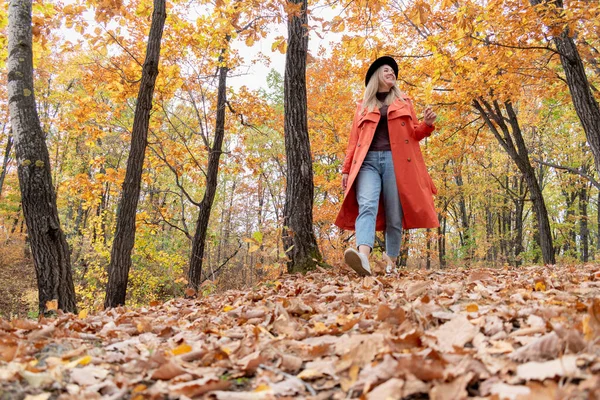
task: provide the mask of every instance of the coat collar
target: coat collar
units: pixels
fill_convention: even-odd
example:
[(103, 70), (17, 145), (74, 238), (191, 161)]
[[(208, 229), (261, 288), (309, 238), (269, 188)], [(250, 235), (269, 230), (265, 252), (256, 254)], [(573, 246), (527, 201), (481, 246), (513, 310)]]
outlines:
[[(389, 106), (388, 110), (388, 114), (394, 111), (399, 110), (404, 110), (410, 114), (410, 99), (407, 94), (402, 94), (402, 99), (397, 99)], [(366, 110), (362, 110), (361, 115), (361, 119), (369, 115), (373, 117), (376, 115), (380, 116), (380, 111), (376, 106), (370, 113)], [(360, 108), (360, 105), (362, 102), (358, 104)]]

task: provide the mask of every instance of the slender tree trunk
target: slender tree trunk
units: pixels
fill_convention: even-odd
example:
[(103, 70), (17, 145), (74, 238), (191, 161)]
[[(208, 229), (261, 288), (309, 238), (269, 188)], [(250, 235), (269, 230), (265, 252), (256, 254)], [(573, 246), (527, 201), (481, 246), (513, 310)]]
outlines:
[(439, 260), (440, 268), (446, 268), (446, 235), (445, 237), (446, 231), (446, 218), (441, 216), (441, 214), (437, 216), (440, 221), (440, 225), (437, 229), (438, 233), (437, 238), (438, 256)]
[(427, 270), (431, 269), (431, 242), (430, 238), (431, 234), (431, 229), (427, 227), (426, 232), (426, 268)]
[(2, 193), (3, 185), (7, 171), (9, 163), (10, 163), (10, 156), (14, 140), (12, 135), (10, 133), (7, 138), (7, 142), (5, 150), (5, 152), (2, 164), (2, 169), (0, 173), (0, 197), (1, 199)]
[(461, 245), (464, 247), (466, 258), (466, 260), (470, 260), (472, 258), (473, 250), (473, 245), (471, 241), (469, 218), (467, 212), (466, 201), (464, 195), (463, 186), (464, 186), (462, 174), (459, 168), (455, 176), (455, 181), (459, 190), (459, 200), (458, 198), (460, 217), (461, 221), (462, 235), (462, 241)]
[(583, 187), (581, 188), (579, 196), (579, 202), (580, 220), (579, 218), (580, 238), (581, 245), (580, 248), (580, 259), (584, 262), (588, 262), (589, 258), (589, 236), (587, 208), (588, 208), (588, 189), (587, 182), (585, 182)]
[(537, 236), (540, 242), (543, 260), (545, 264), (555, 264), (555, 258), (551, 232), (547, 210), (540, 186), (533, 168), (530, 162), (527, 149), (525, 144), (515, 111), (509, 101), (503, 103), (509, 117), (504, 116), (498, 102), (494, 101), (493, 106), (482, 99), (476, 99), (473, 103), (500, 144), (515, 163), (524, 176), (533, 203), (538, 226)]
[(563, 195), (565, 199), (565, 207), (566, 211), (565, 216), (565, 221), (568, 229), (567, 238), (563, 246), (563, 254), (567, 256), (575, 256), (577, 245), (577, 236), (575, 228), (575, 218), (576, 218), (574, 206), (577, 197), (577, 193), (575, 192), (570, 193), (564, 190), (563, 191)]
[(205, 244), (210, 216), (213, 203), (217, 188), (218, 178), (219, 162), (222, 151), (222, 147), (225, 131), (226, 84), (228, 68), (222, 65), (219, 69), (219, 77), (215, 134), (213, 144), (210, 150), (206, 180), (206, 186), (203, 199), (200, 204), (195, 233), (192, 243), (192, 250), (188, 274), (188, 278), (189, 286), (197, 291), (202, 281), (202, 272)]
[[(523, 251), (523, 218), (525, 199), (526, 192), (523, 187), (523, 178), (521, 178), (518, 183), (514, 185), (514, 190), (518, 192), (519, 196), (515, 201), (515, 217), (514, 240), (513, 246), (514, 250), (514, 263), (513, 265), (517, 266), (521, 265), (522, 261), (521, 254)], [(517, 179), (515, 176), (515, 182)]]
[(116, 228), (108, 271), (108, 281), (104, 306), (106, 308), (119, 306), (125, 303), (129, 271), (131, 264), (131, 255), (135, 240), (136, 222), (136, 214), (141, 184), (141, 180), (147, 142), (147, 138), (152, 101), (158, 70), (161, 42), (166, 14), (165, 0), (154, 0), (154, 7), (145, 60), (142, 70), (142, 75), (134, 117), (131, 144), (121, 196), (117, 210), (117, 217)]
[(396, 261), (398, 266), (402, 267), (406, 267), (407, 266), (408, 254), (410, 246), (410, 230), (405, 229), (407, 230), (403, 230), (402, 235), (400, 254)]
[[(570, 32), (568, 25), (561, 34), (553, 37), (554, 44), (559, 53), (561, 61), (575, 110), (580, 120), (595, 160), (596, 171), (600, 174), (600, 107), (593, 94), (590, 83), (587, 77), (585, 68), (574, 40), (574, 32)], [(563, 0), (530, 0), (532, 5), (538, 5), (544, 3), (557, 8), (556, 12), (561, 12), (563, 7)]]
[(313, 214), (312, 210), (314, 190), (312, 162), (307, 122), (306, 61), (308, 53), (307, 8), (307, 0), (292, 0), (291, 4), (300, 4), (301, 8), (300, 15), (288, 15), (288, 45), (286, 55), (284, 86), (284, 130), (287, 166), (286, 197), (284, 212), (284, 228), (282, 238), (288, 257), (287, 269), (289, 273), (305, 272), (315, 268), (316, 262), (322, 260), (317, 244), (313, 229)]
[(8, 85), (9, 107), (14, 138), (18, 177), (22, 196), (22, 206), (33, 256), (38, 285), (39, 312), (43, 314), (46, 310), (46, 302), (58, 299), (58, 307), (67, 312), (76, 312), (76, 302), (70, 262), (70, 254), (67, 242), (61, 227), (56, 204), (56, 196), (52, 183), (49, 155), (36, 107), (34, 95), (33, 73), (31, 0), (12, 0), (9, 5), (8, 50)]

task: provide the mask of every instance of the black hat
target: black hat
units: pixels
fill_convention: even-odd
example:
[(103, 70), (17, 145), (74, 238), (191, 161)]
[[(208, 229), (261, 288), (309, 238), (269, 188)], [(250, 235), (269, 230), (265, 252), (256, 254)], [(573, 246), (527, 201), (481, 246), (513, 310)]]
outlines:
[(367, 86), (369, 81), (371, 77), (380, 66), (386, 65), (390, 66), (393, 70), (395, 74), (396, 79), (398, 78), (398, 74), (399, 70), (396, 61), (392, 57), (388, 56), (383, 56), (376, 59), (371, 65), (368, 70), (366, 74), (365, 81), (365, 86)]

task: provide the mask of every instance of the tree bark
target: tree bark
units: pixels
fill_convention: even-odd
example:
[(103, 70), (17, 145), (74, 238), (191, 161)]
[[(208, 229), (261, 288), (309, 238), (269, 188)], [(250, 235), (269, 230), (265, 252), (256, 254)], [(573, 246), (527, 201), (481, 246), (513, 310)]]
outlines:
[(284, 83), (284, 131), (287, 165), (286, 198), (284, 210), (284, 223), (282, 239), (288, 258), (287, 268), (289, 273), (305, 272), (315, 268), (316, 262), (322, 260), (316, 241), (313, 229), (313, 198), (314, 192), (312, 162), (307, 122), (306, 67), (306, 61), (308, 53), (307, 10), (307, 0), (292, 0), (293, 3), (302, 5), (299, 15), (288, 15), (288, 45), (286, 55), (286, 59)]
[(10, 163), (10, 156), (12, 149), (14, 141), (13, 137), (10, 133), (7, 138), (7, 143), (6, 145), (5, 152), (2, 164), (2, 170), (0, 173), (0, 199), (2, 195), (3, 185), (7, 171), (9, 163)]
[(579, 194), (579, 209), (580, 213), (579, 217), (580, 239), (581, 244), (580, 249), (580, 258), (582, 262), (588, 262), (589, 258), (589, 240), (588, 217), (587, 213), (588, 203), (588, 186), (586, 181), (582, 187)]
[(555, 258), (551, 232), (547, 210), (540, 186), (530, 162), (528, 153), (518, 121), (516, 113), (508, 100), (504, 104), (508, 117), (504, 116), (498, 102), (494, 101), (492, 105), (482, 99), (473, 100), (474, 105), (500, 144), (515, 163), (523, 175), (527, 184), (534, 207), (538, 231), (536, 236), (539, 240), (544, 264), (555, 264)]
[(518, 179), (518, 185), (517, 182), (517, 177), (515, 177), (514, 191), (518, 191), (518, 197), (513, 200), (515, 204), (515, 221), (513, 245), (514, 251), (514, 258), (513, 265), (517, 266), (521, 265), (522, 261), (521, 254), (523, 251), (523, 216), (526, 191), (523, 187), (523, 178)]
[(228, 68), (222, 65), (219, 69), (219, 77), (215, 134), (214, 140), (210, 151), (206, 176), (206, 187), (203, 199), (200, 204), (195, 233), (192, 243), (192, 250), (188, 274), (188, 286), (197, 291), (202, 281), (202, 273), (203, 261), (207, 231), (212, 207), (217, 188), (219, 164), (224, 136), (225, 130), (226, 84)]
[[(585, 67), (573, 38), (574, 32), (571, 32), (567, 26), (561, 34), (553, 37), (553, 41), (560, 56), (561, 63), (565, 72), (566, 79), (569, 89), (575, 110), (580, 120), (595, 160), (596, 171), (600, 174), (600, 107), (594, 96), (588, 79), (586, 73)], [(542, 3), (551, 3), (556, 6), (559, 10), (563, 8), (563, 0), (530, 0), (532, 5), (538, 5)]]
[(152, 101), (158, 70), (161, 42), (166, 14), (165, 0), (154, 0), (154, 8), (145, 59), (142, 70), (142, 75), (134, 117), (131, 144), (126, 171), (125, 179), (123, 183), (121, 196), (117, 210), (117, 217), (116, 228), (108, 271), (108, 281), (104, 306), (106, 308), (119, 306), (125, 303), (129, 271), (131, 264), (131, 255), (135, 240), (136, 222), (136, 212), (139, 199), (142, 172), (147, 142), (147, 138)]
[(36, 107), (34, 95), (33, 73), (31, 0), (14, 0), (9, 3), (8, 52), (8, 85), (9, 107), (13, 132), (19, 182), (22, 198), (22, 207), (27, 227), (38, 285), (39, 314), (46, 312), (46, 302), (58, 299), (58, 308), (67, 312), (77, 312), (68, 245), (61, 227), (56, 202), (56, 196), (52, 183), (49, 155)]

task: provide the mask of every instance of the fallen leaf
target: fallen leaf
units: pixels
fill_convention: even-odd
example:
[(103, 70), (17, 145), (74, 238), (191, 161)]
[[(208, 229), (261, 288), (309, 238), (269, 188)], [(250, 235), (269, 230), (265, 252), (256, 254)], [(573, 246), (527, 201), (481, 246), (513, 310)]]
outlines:
[(467, 385), (473, 377), (473, 373), (467, 373), (450, 382), (434, 385), (430, 392), (430, 400), (455, 400), (464, 399), (468, 397), (468, 393), (466, 389)]
[(464, 315), (460, 314), (450, 321), (444, 324), (432, 333), (431, 335), (437, 338), (438, 347), (439, 347), (441, 351), (449, 352), (453, 352), (455, 346), (461, 348), (467, 343), (471, 341), (479, 331), (479, 329), (469, 322), (469, 321)]
[(561, 377), (580, 378), (585, 376), (577, 365), (577, 356), (573, 355), (568, 355), (551, 361), (543, 362), (530, 362), (517, 366), (517, 377), (524, 380), (534, 380), (543, 381), (544, 379), (553, 378), (557, 376)]
[(403, 398), (402, 390), (405, 382), (401, 379), (396, 378), (392, 378), (378, 386), (366, 395), (367, 400), (399, 400)]
[(178, 396), (185, 396), (192, 398), (211, 391), (218, 390), (224, 390), (230, 386), (230, 381), (224, 380), (212, 376), (208, 376), (193, 381), (175, 384), (169, 386), (169, 392)]
[(151, 374), (151, 379), (158, 380), (170, 380), (187, 372), (179, 365), (172, 360), (170, 360), (163, 364)]
[(84, 366), (86, 367), (72, 369), (70, 374), (71, 382), (81, 386), (89, 386), (97, 384), (102, 381), (108, 376), (109, 372), (107, 369), (93, 366)]
[(183, 343), (171, 350), (171, 353), (176, 356), (188, 353), (192, 351), (192, 347), (190, 346), (186, 343)]
[(518, 362), (533, 361), (537, 361), (553, 359), (559, 354), (561, 347), (561, 342), (556, 333), (555, 332), (551, 332), (520, 348), (510, 355), (510, 358)]

